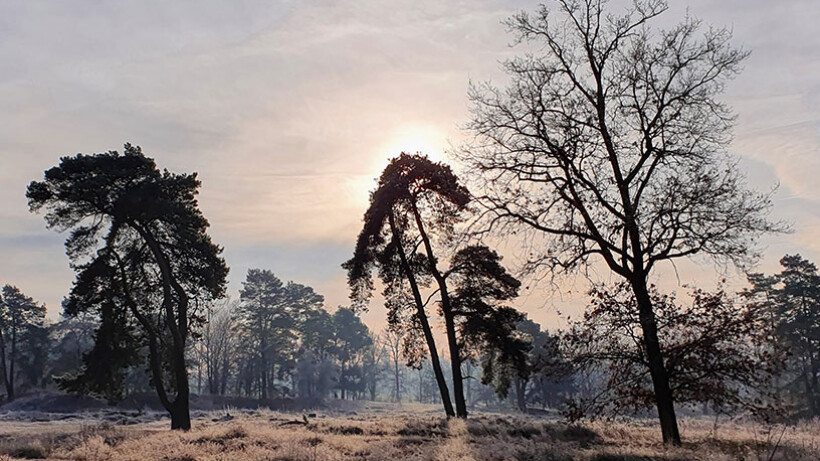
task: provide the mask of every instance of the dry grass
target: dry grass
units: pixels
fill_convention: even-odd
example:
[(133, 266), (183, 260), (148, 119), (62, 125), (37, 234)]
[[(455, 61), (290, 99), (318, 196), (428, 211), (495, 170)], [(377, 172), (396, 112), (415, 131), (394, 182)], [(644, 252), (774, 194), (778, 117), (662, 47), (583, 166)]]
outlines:
[(168, 421), (122, 426), (89, 422), (0, 423), (0, 460), (21, 459), (49, 459), (91, 461), (163, 460), (168, 461), (244, 460), (255, 461), (382, 460), (425, 460), (458, 461), (509, 460), (577, 460), (600, 461), (766, 460), (803, 461), (820, 460), (820, 421), (792, 427), (765, 427), (751, 423), (724, 423), (715, 430), (709, 420), (684, 420), (681, 427), (685, 442), (682, 448), (669, 449), (660, 444), (658, 432), (652, 420), (570, 426), (551, 420), (509, 415), (477, 415), (468, 420), (445, 420), (428, 408), (406, 407), (356, 413), (319, 415), (305, 422), (300, 416), (263, 411), (239, 415), (231, 421), (213, 421), (215, 415), (206, 415), (195, 420), (193, 430), (186, 433), (167, 430)]

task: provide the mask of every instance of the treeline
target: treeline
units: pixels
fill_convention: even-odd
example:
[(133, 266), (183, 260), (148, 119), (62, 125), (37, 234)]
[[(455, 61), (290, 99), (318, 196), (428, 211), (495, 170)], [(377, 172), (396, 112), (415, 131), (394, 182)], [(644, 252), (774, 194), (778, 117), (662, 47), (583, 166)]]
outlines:
[[(202, 326), (187, 351), (190, 385), (198, 394), (253, 398), (263, 405), (274, 403), (278, 399), (302, 399), (298, 403), (305, 406), (317, 405), (326, 399), (376, 400), (400, 402), (442, 403), (429, 358), (408, 356), (404, 351), (404, 335), (392, 328), (378, 333), (369, 330), (354, 311), (341, 306), (332, 313), (324, 307), (324, 298), (310, 287), (293, 282), (283, 282), (269, 270), (250, 269), (238, 300), (226, 298), (196, 305)], [(141, 361), (120, 360), (122, 367), (105, 366), (113, 357), (99, 357), (95, 352), (95, 339), (107, 335), (100, 318), (89, 314), (65, 315), (57, 322), (48, 322), (45, 317), (45, 306), (24, 295), (15, 287), (6, 285), (0, 298), (0, 368), (4, 377), (3, 400), (9, 401), (22, 394), (47, 390), (64, 390), (106, 398), (111, 403), (118, 403), (130, 395), (151, 392), (150, 372)], [(557, 355), (557, 341), (533, 322), (526, 320), (519, 325), (531, 338), (531, 380), (516, 380), (516, 396), (519, 407), (526, 410), (526, 405), (558, 406), (571, 388), (571, 382), (553, 383), (547, 364)], [(505, 404), (506, 384), (481, 382), (481, 357), (474, 357), (465, 361), (466, 402), (471, 406), (498, 407)], [(138, 357), (149, 354), (146, 345), (135, 344), (129, 354)], [(90, 381), (102, 375), (105, 386), (91, 387)], [(440, 364), (449, 365), (449, 357), (439, 356)], [(445, 380), (452, 384), (452, 374), (446, 373)]]
[[(222, 299), (202, 305), (203, 327), (188, 350), (191, 387), (201, 394), (254, 398), (265, 404), (280, 399), (302, 399), (303, 405), (315, 405), (326, 399), (346, 399), (443, 403), (429, 358), (405, 354), (405, 335), (393, 327), (376, 334), (365, 326), (354, 311), (340, 306), (332, 314), (324, 307), (324, 299), (310, 287), (293, 282), (283, 282), (269, 270), (250, 269), (238, 300)], [(745, 410), (767, 417), (813, 418), (820, 415), (820, 275), (815, 264), (795, 254), (781, 258), (782, 271), (773, 275), (749, 274), (749, 287), (734, 295), (721, 289), (711, 292), (693, 289), (686, 304), (653, 290), (664, 341), (663, 347), (671, 373), (675, 401), (696, 412), (733, 414)], [(525, 318), (515, 328), (527, 345), (525, 367), (487, 376), (483, 369), (491, 356), (480, 353), (463, 359), (465, 402), (469, 408), (556, 409), (573, 418), (647, 413), (652, 407), (651, 383), (636, 336), (639, 326), (633, 301), (622, 286), (595, 289), (584, 318), (571, 322), (569, 330), (551, 334)], [(5, 401), (22, 393), (70, 386), (83, 371), (101, 322), (88, 314), (64, 318), (53, 324), (45, 319), (45, 307), (8, 284), (4, 287), (0, 304), (0, 363)], [(149, 377), (142, 365), (124, 368), (102, 395), (115, 403), (134, 393), (150, 392)], [(449, 370), (450, 359), (443, 355), (438, 358), (444, 370)], [(445, 381), (452, 384), (452, 374), (445, 372)]]

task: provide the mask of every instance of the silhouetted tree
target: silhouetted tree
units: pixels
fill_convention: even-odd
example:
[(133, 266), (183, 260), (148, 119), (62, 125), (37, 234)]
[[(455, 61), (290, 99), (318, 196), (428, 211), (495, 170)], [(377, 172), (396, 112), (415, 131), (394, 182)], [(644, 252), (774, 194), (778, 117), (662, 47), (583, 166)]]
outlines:
[[(327, 346), (327, 335), (332, 333), (323, 322), (329, 318), (322, 306), (325, 299), (310, 287), (290, 281), (285, 284), (269, 270), (250, 269), (243, 285), (240, 302), (235, 312), (235, 318), (242, 336), (242, 346), (245, 356), (241, 367), (241, 380), (245, 383), (246, 393), (250, 394), (253, 387), (258, 385), (259, 395), (263, 401), (271, 397), (270, 391), (276, 378), (285, 379), (297, 373), (296, 360), (307, 349), (315, 348), (316, 356), (320, 356), (325, 352), (318, 350)], [(288, 390), (281, 388), (281, 395)]]
[(518, 379), (513, 381), (516, 391), (517, 404), (520, 410), (527, 411), (526, 403), (536, 403), (544, 407), (548, 405), (553, 407), (562, 405), (575, 390), (573, 368), (566, 356), (560, 349), (560, 341), (558, 336), (551, 335), (546, 331), (542, 331), (540, 325), (528, 319), (524, 319), (516, 325), (516, 329), (528, 338), (531, 345), (527, 355), (527, 379)]
[[(466, 416), (455, 322), (444, 275), (438, 268), (430, 232), (445, 239), (451, 232), (460, 212), (464, 210), (469, 200), (469, 195), (448, 166), (430, 161), (426, 156), (402, 154), (391, 161), (382, 173), (376, 190), (371, 194), (370, 205), (364, 217), (364, 226), (358, 238), (353, 258), (343, 265), (347, 270), (352, 299), (355, 307), (364, 308), (371, 295), (373, 284), (371, 273), (374, 267), (378, 267), (389, 309), (398, 310), (388, 314), (388, 318), (400, 319), (408, 308), (415, 311), (411, 319), (424, 336), (445, 411), (448, 416)], [(456, 412), (453, 411), (449, 391), (441, 368), (438, 352), (425, 308), (430, 299), (423, 299), (421, 289), (429, 283), (431, 278), (436, 282), (451, 355)], [(423, 247), (423, 252), (418, 252), (419, 245)]]
[(464, 345), (464, 351), (475, 356), (483, 356), (483, 371), (482, 384), (492, 384), (501, 397), (506, 397), (511, 378), (527, 379), (528, 374), (526, 359), (530, 343), (517, 332), (516, 325), (525, 317), (522, 313), (501, 303), (517, 297), (521, 283), (506, 271), (500, 262), (501, 258), (497, 253), (483, 245), (471, 245), (460, 250), (452, 257), (450, 267), (446, 275), (452, 286), (453, 315), (458, 326), (460, 340)]
[(304, 321), (300, 325), (299, 331), (302, 349), (310, 351), (317, 357), (323, 360), (329, 357), (333, 352), (334, 328), (333, 317), (324, 308), (312, 310), (306, 313)]
[(373, 342), (366, 327), (358, 316), (350, 309), (341, 307), (332, 315), (334, 331), (334, 350), (339, 362), (340, 370), (339, 383), (341, 399), (346, 399), (346, 391), (350, 388), (353, 381), (350, 374), (351, 366), (359, 366), (367, 347), (373, 346)]
[(2, 295), (0, 299), (0, 367), (5, 387), (7, 401), (14, 400), (16, 393), (16, 384), (22, 371), (32, 385), (38, 385), (44, 371), (47, 352), (44, 347), (47, 343), (47, 331), (44, 324), (45, 318), (45, 305), (38, 305), (32, 298), (25, 296), (16, 286), (6, 285), (2, 288)]
[(52, 326), (51, 331), (53, 346), (51, 350), (51, 374), (56, 378), (63, 377), (67, 375), (75, 375), (81, 372), (84, 363), (83, 359), (86, 354), (91, 351), (94, 345), (94, 335), (99, 322), (93, 315), (86, 313), (73, 317), (63, 316), (60, 321)]
[(244, 282), (241, 292), (240, 304), (235, 314), (240, 328), (247, 339), (246, 346), (250, 346), (251, 357), (256, 363), (254, 368), (256, 373), (254, 379), (259, 381), (259, 396), (264, 402), (269, 398), (268, 389), (272, 383), (276, 365), (285, 361), (296, 349), (296, 338), (294, 331), (296, 324), (295, 303), (285, 284), (269, 270), (250, 269)]
[[(673, 296), (661, 294), (652, 287), (650, 294), (654, 308), (672, 394), (675, 401), (681, 404), (709, 404), (716, 413), (742, 409), (762, 414), (772, 409), (771, 403), (777, 400), (769, 384), (782, 365), (783, 357), (768, 345), (771, 334), (765, 313), (759, 309), (740, 304), (721, 289), (711, 293), (697, 288), (691, 292), (692, 305), (679, 305)], [(611, 290), (601, 286), (592, 290), (591, 306), (581, 321), (573, 323), (564, 338), (567, 353), (581, 372), (605, 377), (606, 383), (593, 395), (573, 401), (566, 413), (572, 419), (587, 416), (611, 415), (652, 409), (655, 402), (646, 350), (641, 335), (640, 311), (632, 289), (625, 283), (620, 283)]]
[(728, 29), (701, 30), (699, 21), (690, 18), (668, 30), (653, 31), (649, 25), (668, 8), (663, 0), (634, 0), (622, 15), (608, 12), (604, 0), (558, 1), (552, 8), (543, 5), (534, 15), (518, 13), (506, 22), (518, 41), (536, 44), (538, 52), (510, 60), (503, 65), (511, 80), (506, 90), (487, 84), (470, 87), (473, 117), (468, 126), (475, 135), (475, 141), (458, 153), (482, 194), (476, 201), (484, 210), (477, 232), (515, 233), (533, 246), (526, 268), (560, 275), (601, 262), (631, 286), (640, 309), (641, 337), (645, 346), (663, 438), (666, 443), (680, 444), (672, 394), (647, 281), (657, 264), (699, 254), (742, 265), (756, 258), (752, 245), (760, 234), (778, 229), (765, 219), (770, 206), (769, 196), (751, 193), (727, 150), (734, 118), (730, 108), (717, 99), (726, 81), (737, 73), (747, 53), (731, 47)]
[(31, 211), (45, 210), (48, 227), (60, 231), (71, 230), (65, 246), (77, 276), (64, 310), (69, 316), (86, 311), (97, 312), (102, 320), (95, 339), (95, 348), (88, 356), (84, 374), (88, 377), (111, 379), (88, 364), (105, 364), (111, 372), (128, 363), (137, 349), (132, 345), (138, 341), (147, 345), (151, 379), (163, 406), (171, 414), (171, 428), (190, 429), (189, 388), (186, 354), (188, 339), (201, 325), (202, 319), (191, 298), (220, 298), (224, 291), (228, 269), (221, 255), (221, 248), (213, 243), (207, 233), (208, 222), (198, 208), (196, 197), (200, 183), (195, 174), (176, 174), (158, 169), (154, 160), (144, 155), (139, 147), (126, 144), (122, 156), (115, 151), (61, 158), (59, 165), (45, 172), (45, 181), (31, 183), (26, 191)]
[(404, 336), (400, 329), (387, 327), (382, 334), (382, 342), (385, 344), (393, 373), (394, 383), (392, 400), (396, 402), (401, 402), (401, 370), (400, 366), (402, 354), (402, 343)]
[(797, 403), (799, 412), (805, 411), (804, 415), (810, 418), (820, 415), (820, 333), (820, 277), (816, 265), (799, 255), (786, 255), (779, 261), (783, 268), (781, 272), (772, 276), (767, 276), (758, 273), (748, 275), (752, 288), (744, 293), (751, 303), (764, 311), (767, 320), (776, 334), (776, 347), (784, 348), (789, 352), (783, 376), (785, 391), (792, 395)]
[(362, 363), (362, 373), (366, 391), (370, 400), (372, 401), (376, 400), (380, 381), (387, 367), (385, 363), (387, 348), (381, 336), (372, 334), (368, 328), (367, 332), (370, 340), (370, 345), (365, 348)]

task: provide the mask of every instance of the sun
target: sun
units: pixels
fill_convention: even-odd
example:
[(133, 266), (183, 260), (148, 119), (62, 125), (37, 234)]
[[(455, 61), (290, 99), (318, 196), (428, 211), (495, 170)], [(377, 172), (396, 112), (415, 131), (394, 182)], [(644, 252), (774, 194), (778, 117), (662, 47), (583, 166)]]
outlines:
[(444, 157), (444, 151), (448, 144), (447, 135), (439, 129), (429, 124), (408, 124), (395, 127), (386, 131), (382, 142), (374, 146), (369, 155), (367, 172), (359, 175), (351, 179), (350, 187), (352, 200), (357, 203), (361, 203), (362, 197), (367, 197), (374, 187), (374, 179), (378, 177), (388, 163), (390, 159), (397, 157), (401, 152), (412, 154), (420, 153), (426, 155), (431, 161), (438, 162), (446, 161)]
[(383, 154), (391, 158), (396, 156), (403, 152), (411, 154), (421, 153), (428, 156), (432, 161), (439, 162), (443, 160), (443, 154), (447, 144), (446, 135), (442, 132), (434, 127), (426, 125), (406, 125), (397, 128), (391, 131), (385, 143)]

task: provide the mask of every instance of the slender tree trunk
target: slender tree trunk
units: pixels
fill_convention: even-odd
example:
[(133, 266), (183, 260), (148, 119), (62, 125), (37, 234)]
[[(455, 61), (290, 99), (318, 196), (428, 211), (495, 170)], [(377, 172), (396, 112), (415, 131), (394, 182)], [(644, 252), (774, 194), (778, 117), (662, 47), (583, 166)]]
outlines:
[(440, 393), (445, 412), (448, 417), (455, 416), (453, 409), (448, 387), (442, 371), (434, 338), (424, 309), (424, 305), (417, 282), (408, 262), (398, 231), (395, 225), (395, 220), (391, 212), (389, 218), (389, 222), (394, 240), (397, 245), (402, 269), (406, 276), (411, 287), (417, 309), (417, 317), (421, 324), (430, 355), (431, 362)]
[(0, 370), (3, 376), (3, 380), (7, 395), (6, 400), (10, 401), (14, 398), (13, 386), (10, 378), (7, 373), (7, 363), (5, 345), (5, 340), (3, 337), (2, 331), (0, 331)]
[(809, 373), (809, 368), (804, 368), (801, 373), (804, 384), (805, 391), (808, 408), (810, 417), (814, 417), (817, 416), (817, 410), (815, 406), (815, 397), (811, 385), (808, 373)]
[(455, 321), (445, 278), (437, 268), (436, 260), (429, 237), (426, 232), (419, 212), (414, 202), (413, 209), (414, 218), (424, 245), (430, 270), (438, 285), (440, 292), (442, 313), (444, 317), (450, 355), (456, 411), (456, 415), (461, 418), (467, 418), (467, 413), (463, 388), (463, 378), (461, 370), (461, 358), (455, 326)]
[(396, 355), (396, 360), (394, 360), (395, 374), (395, 396), (396, 402), (401, 402), (400, 387), (400, 376), (399, 363)]
[[(261, 385), (260, 396), (262, 403), (267, 402), (268, 396), (267, 367), (268, 369), (267, 356), (267, 341), (264, 332), (261, 339), (260, 369), (261, 373)], [(263, 328), (263, 332), (265, 331)]]
[(681, 446), (681, 441), (674, 407), (674, 403), (669, 381), (668, 373), (665, 367), (658, 337), (657, 325), (651, 300), (646, 285), (645, 279), (642, 275), (631, 283), (638, 304), (639, 314), (651, 377), (653, 384), (655, 399), (662, 432), (663, 442)]
[(7, 400), (10, 401), (15, 398), (15, 365), (17, 353), (17, 326), (16, 323), (13, 327), (11, 337), (11, 352), (9, 360), (9, 375), (7, 389)]
[(814, 417), (818, 415), (818, 406), (820, 406), (820, 402), (818, 402), (820, 395), (818, 395), (818, 377), (820, 365), (812, 352), (810, 350), (809, 354), (811, 358), (811, 398), (813, 410), (812, 415)]
[(345, 400), (346, 395), (345, 394), (345, 366), (344, 362), (341, 363), (340, 378), (340, 392), (341, 400)]
[(460, 350), (456, 335), (455, 325), (452, 312), (445, 312), (445, 319), (451, 363), (451, 368), (453, 379), (454, 396), (456, 408), (456, 415), (461, 418), (466, 418), (467, 414), (466, 403), (464, 397), (463, 382), (463, 378), (461, 370), (461, 363)]
[(419, 381), (418, 398), (418, 402), (422, 403), (423, 387), (423, 377), (422, 372), (423, 368), (419, 368)]
[(465, 403), (468, 408), (472, 406), (473, 402), (472, 401), (472, 371), (473, 373), (472, 364), (468, 361), (466, 362), (467, 372), (467, 377), (465, 380)]
[(516, 393), (516, 399), (518, 408), (522, 413), (527, 413), (526, 396), (525, 394), (526, 390), (526, 381), (519, 377), (515, 377), (515, 381), (514, 381)]

